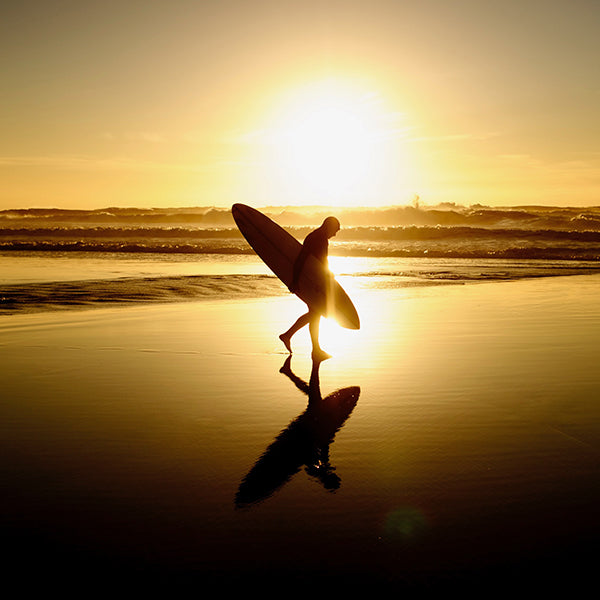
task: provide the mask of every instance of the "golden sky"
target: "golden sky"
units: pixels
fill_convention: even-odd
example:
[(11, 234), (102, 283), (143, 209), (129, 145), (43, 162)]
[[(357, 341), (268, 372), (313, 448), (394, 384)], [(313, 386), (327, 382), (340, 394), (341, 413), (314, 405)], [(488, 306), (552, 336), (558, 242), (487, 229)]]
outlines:
[(259, 206), (295, 204), (403, 205), (419, 195), (423, 203), (600, 205), (600, 3), (596, 0), (523, 0), (319, 1), (188, 0), (22, 1), (3, 7), (0, 19), (0, 208), (35, 207), (92, 208), (107, 206), (228, 206), (237, 201)]

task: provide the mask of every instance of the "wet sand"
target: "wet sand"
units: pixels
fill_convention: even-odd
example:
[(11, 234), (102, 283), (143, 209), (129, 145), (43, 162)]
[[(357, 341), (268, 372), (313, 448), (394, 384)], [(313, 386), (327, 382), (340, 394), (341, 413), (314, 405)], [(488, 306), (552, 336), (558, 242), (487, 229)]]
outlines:
[(291, 361), (276, 337), (303, 309), (292, 296), (7, 316), (0, 319), (0, 356), (2, 363), (2, 527), (6, 550), (5, 571), (25, 588), (91, 590), (129, 585), (135, 590), (184, 587), (201, 592), (209, 583), (283, 594), (304, 587), (314, 593), (352, 589), (473, 589), (485, 594), (501, 588), (574, 591), (594, 580), (600, 517), (600, 373), (597, 367), (600, 314), (598, 275), (537, 280), (353, 292), (363, 325), (357, 333), (323, 322), (323, 346), (335, 356), (316, 367), (310, 362), (308, 332), (298, 333)]

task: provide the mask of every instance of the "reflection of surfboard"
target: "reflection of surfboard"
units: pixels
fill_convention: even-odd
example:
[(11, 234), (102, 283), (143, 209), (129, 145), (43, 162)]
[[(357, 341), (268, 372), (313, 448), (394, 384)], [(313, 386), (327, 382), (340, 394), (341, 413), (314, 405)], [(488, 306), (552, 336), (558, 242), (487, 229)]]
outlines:
[[(307, 410), (287, 426), (267, 449), (243, 480), (236, 496), (236, 507), (241, 508), (246, 507), (269, 497), (286, 483), (305, 465), (310, 475), (310, 467), (323, 458), (328, 459), (329, 447), (333, 442), (336, 434), (349, 417), (357, 403), (360, 393), (360, 387), (349, 387), (336, 391), (320, 401), (309, 403)], [(326, 459), (326, 465), (321, 463), (318, 476), (327, 489), (334, 489), (339, 486), (339, 481)]]
[[(253, 249), (282, 282), (288, 287), (292, 284), (294, 264), (302, 246), (294, 237), (265, 215), (255, 209), (243, 204), (235, 204), (232, 208), (232, 213), (237, 226)], [(310, 255), (304, 265), (298, 284), (298, 297), (325, 316), (333, 317), (344, 327), (351, 329), (360, 329), (360, 321), (354, 305), (343, 289), (321, 262)]]

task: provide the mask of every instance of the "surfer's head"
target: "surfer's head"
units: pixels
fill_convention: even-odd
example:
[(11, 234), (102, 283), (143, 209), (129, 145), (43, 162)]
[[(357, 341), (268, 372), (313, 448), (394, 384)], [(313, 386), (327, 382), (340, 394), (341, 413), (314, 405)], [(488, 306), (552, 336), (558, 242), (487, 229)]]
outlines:
[(339, 220), (336, 217), (330, 216), (323, 221), (323, 223), (321, 226), (327, 233), (327, 237), (330, 238), (336, 235), (336, 234), (341, 228)]

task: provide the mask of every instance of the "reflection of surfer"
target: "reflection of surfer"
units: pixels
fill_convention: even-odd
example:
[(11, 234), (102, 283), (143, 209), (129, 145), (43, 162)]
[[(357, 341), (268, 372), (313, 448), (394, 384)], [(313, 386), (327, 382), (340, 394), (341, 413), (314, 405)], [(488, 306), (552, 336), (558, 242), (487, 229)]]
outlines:
[[(311, 430), (312, 447), (307, 454), (306, 467), (306, 472), (310, 475), (319, 479), (326, 489), (339, 489), (340, 480), (329, 462), (329, 446), (333, 440), (329, 433), (337, 423), (331, 428), (329, 420), (337, 421), (339, 408), (336, 406), (332, 414), (328, 414), (327, 403), (323, 403), (320, 387), (319, 370), (320, 361), (313, 361), (309, 384), (305, 382), (294, 374), (291, 369), (291, 357), (289, 357), (279, 371), (285, 375), (303, 392), (308, 396), (308, 408), (304, 415), (312, 423)], [(353, 394), (356, 388), (350, 388)], [(321, 431), (325, 423), (325, 431)]]
[(294, 374), (291, 369), (291, 356), (289, 356), (280, 371), (290, 379), (298, 389), (308, 396), (308, 405), (305, 411), (283, 430), (256, 463), (241, 483), (236, 498), (236, 507), (249, 506), (270, 496), (287, 482), (303, 467), (307, 474), (319, 481), (327, 489), (333, 491), (339, 488), (341, 480), (330, 463), (329, 449), (337, 432), (349, 417), (357, 402), (360, 394), (360, 387), (351, 387), (340, 389), (323, 398), (320, 391), (319, 370), (320, 362), (313, 361), (309, 384)]
[[(320, 227), (308, 234), (303, 243), (302, 248), (295, 262), (293, 272), (293, 282), (289, 289), (292, 293), (296, 293), (301, 273), (305, 262), (309, 255), (314, 255), (328, 271), (328, 240), (340, 230), (340, 224), (337, 218), (329, 216), (325, 219)], [(291, 339), (294, 334), (308, 323), (312, 344), (312, 355), (314, 360), (322, 360), (331, 357), (320, 348), (319, 339), (319, 325), (322, 312), (322, 308), (307, 304), (308, 312), (303, 315), (285, 332), (279, 336), (289, 352), (291, 353)]]

